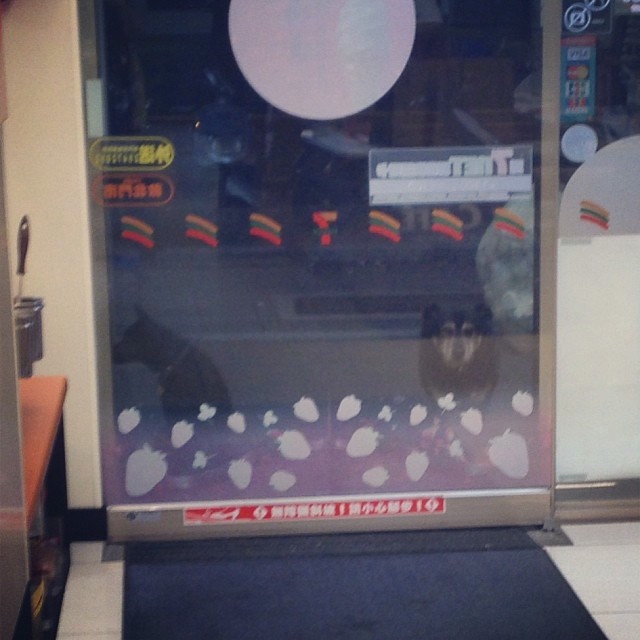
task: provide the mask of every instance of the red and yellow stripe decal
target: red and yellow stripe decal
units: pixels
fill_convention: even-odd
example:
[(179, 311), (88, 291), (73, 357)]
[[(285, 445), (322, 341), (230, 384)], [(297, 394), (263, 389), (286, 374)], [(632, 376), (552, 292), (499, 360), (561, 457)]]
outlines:
[(432, 231), (448, 236), (457, 241), (461, 241), (463, 238), (463, 221), (458, 217), (443, 209), (432, 209)]
[(151, 249), (156, 245), (152, 238), (154, 231), (153, 227), (139, 219), (132, 216), (124, 215), (121, 219), (121, 224), (124, 226), (120, 237), (137, 243), (148, 249)]
[(217, 236), (218, 232), (218, 226), (215, 224), (199, 216), (192, 214), (188, 214), (185, 219), (187, 226), (185, 233), (186, 237), (200, 241), (212, 247), (218, 247), (218, 242)]
[(258, 213), (252, 213), (250, 216), (250, 235), (256, 237), (263, 239), (277, 246), (280, 246), (282, 242), (281, 236), (282, 226), (275, 220), (265, 215)]
[(500, 207), (495, 209), (494, 222), (496, 228), (512, 235), (519, 239), (523, 239), (525, 235), (525, 224), (522, 218), (508, 208)]
[(395, 243), (400, 242), (401, 238), (400, 232), (401, 224), (397, 219), (379, 210), (371, 210), (369, 214), (369, 232), (373, 234), (379, 235)]
[(588, 200), (583, 200), (580, 204), (580, 219), (596, 225), (605, 230), (609, 230), (609, 223), (610, 215), (607, 210), (593, 202)]

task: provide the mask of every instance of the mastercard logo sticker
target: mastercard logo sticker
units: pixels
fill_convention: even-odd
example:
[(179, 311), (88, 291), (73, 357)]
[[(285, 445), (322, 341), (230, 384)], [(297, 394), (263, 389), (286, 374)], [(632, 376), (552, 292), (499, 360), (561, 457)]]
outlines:
[(568, 67), (567, 72), (568, 79), (573, 80), (586, 80), (589, 76), (589, 67), (586, 65), (575, 65)]

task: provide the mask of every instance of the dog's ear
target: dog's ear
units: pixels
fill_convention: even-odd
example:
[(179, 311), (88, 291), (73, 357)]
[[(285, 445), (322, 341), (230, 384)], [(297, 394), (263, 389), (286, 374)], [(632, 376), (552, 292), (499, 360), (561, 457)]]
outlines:
[(474, 322), (477, 332), (486, 335), (490, 335), (492, 332), (492, 322), (493, 316), (489, 307), (483, 303), (478, 303), (474, 308)]
[(429, 304), (423, 309), (422, 316), (421, 338), (431, 338), (439, 335), (442, 322), (442, 313), (437, 304)]

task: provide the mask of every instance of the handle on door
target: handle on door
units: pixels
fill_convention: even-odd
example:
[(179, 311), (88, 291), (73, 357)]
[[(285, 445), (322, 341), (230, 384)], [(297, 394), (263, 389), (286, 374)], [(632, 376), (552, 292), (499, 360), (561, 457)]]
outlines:
[(29, 243), (29, 221), (27, 216), (25, 215), (21, 220), (18, 231), (18, 262), (17, 275), (24, 275), (26, 267), (26, 260)]

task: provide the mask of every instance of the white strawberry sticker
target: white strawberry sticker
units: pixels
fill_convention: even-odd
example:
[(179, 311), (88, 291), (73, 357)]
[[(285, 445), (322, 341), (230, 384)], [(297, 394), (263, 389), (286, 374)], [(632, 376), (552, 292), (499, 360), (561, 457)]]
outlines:
[(313, 399), (303, 396), (293, 406), (294, 414), (297, 418), (306, 422), (311, 423), (318, 421), (319, 417), (319, 412)]
[(228, 472), (228, 476), (236, 487), (243, 490), (247, 488), (251, 481), (253, 469), (251, 463), (247, 460), (243, 458), (236, 460), (232, 460), (229, 465)]
[(449, 455), (453, 458), (462, 458), (464, 455), (464, 451), (460, 440), (456, 439), (451, 442), (449, 446)]
[(289, 489), (294, 486), (297, 480), (294, 474), (283, 470), (279, 470), (281, 471), (277, 471), (271, 476), (269, 484), (277, 491), (283, 492)]
[(171, 443), (174, 448), (179, 448), (183, 446), (194, 436), (194, 425), (185, 421), (181, 421), (173, 425), (171, 436)]
[(418, 404), (412, 407), (409, 418), (409, 422), (411, 426), (417, 426), (423, 422), (426, 418), (428, 414), (427, 407), (421, 404)]
[(265, 428), (269, 428), (278, 422), (278, 417), (273, 410), (268, 410), (263, 417), (263, 425)]
[(518, 390), (512, 398), (512, 407), (514, 411), (526, 418), (532, 414), (534, 406), (534, 401), (533, 396), (528, 392)]
[(354, 395), (350, 395), (343, 398), (341, 401), (336, 414), (336, 418), (340, 421), (347, 421), (359, 415), (362, 407), (362, 402)]
[(200, 404), (199, 411), (198, 420), (203, 422), (212, 419), (215, 415), (218, 409), (214, 406), (211, 406), (206, 403)]
[(125, 489), (128, 495), (135, 497), (144, 495), (151, 491), (155, 486), (163, 480), (167, 473), (168, 466), (165, 460), (166, 455), (160, 451), (154, 451), (148, 444), (144, 444), (142, 448), (135, 451), (130, 455), (126, 463), (125, 478)]
[(461, 413), (461, 424), (467, 431), (474, 435), (478, 435), (482, 432), (483, 426), (483, 419), (481, 411), (477, 409), (471, 408), (466, 411)]
[(244, 414), (240, 412), (235, 412), (228, 416), (227, 422), (227, 426), (233, 431), (238, 434), (242, 434), (246, 429), (246, 422)]
[(456, 408), (456, 404), (453, 393), (447, 393), (445, 396), (441, 397), (437, 400), (438, 405), (443, 411), (450, 411)]
[(206, 452), (201, 451), (197, 451), (194, 456), (194, 459), (192, 463), (192, 469), (202, 469), (206, 468), (208, 462), (208, 458), (205, 453)]
[(423, 476), (428, 468), (429, 464), (429, 458), (425, 452), (418, 451), (414, 451), (408, 455), (405, 461), (405, 466), (408, 477), (415, 482), (419, 481)]
[(140, 412), (137, 408), (133, 407), (124, 410), (118, 415), (117, 422), (119, 432), (123, 434), (129, 434), (134, 428), (138, 426), (141, 420), (141, 416)]
[(378, 466), (367, 470), (362, 474), (362, 479), (364, 483), (372, 487), (381, 487), (387, 482), (390, 476), (386, 468), (382, 466)]
[(309, 457), (311, 453), (311, 448), (305, 436), (299, 430), (286, 430), (277, 439), (279, 446), (279, 451), (284, 458), (291, 460), (303, 460)]
[(526, 477), (529, 471), (529, 459), (527, 445), (525, 439), (519, 434), (511, 432), (509, 429), (501, 436), (494, 438), (490, 441), (489, 456), (491, 463), (507, 476), (514, 479), (521, 479)]
[(380, 433), (375, 430), (371, 427), (361, 427), (354, 432), (349, 441), (346, 448), (346, 453), (351, 457), (365, 457), (373, 453), (377, 447), (380, 437)]

